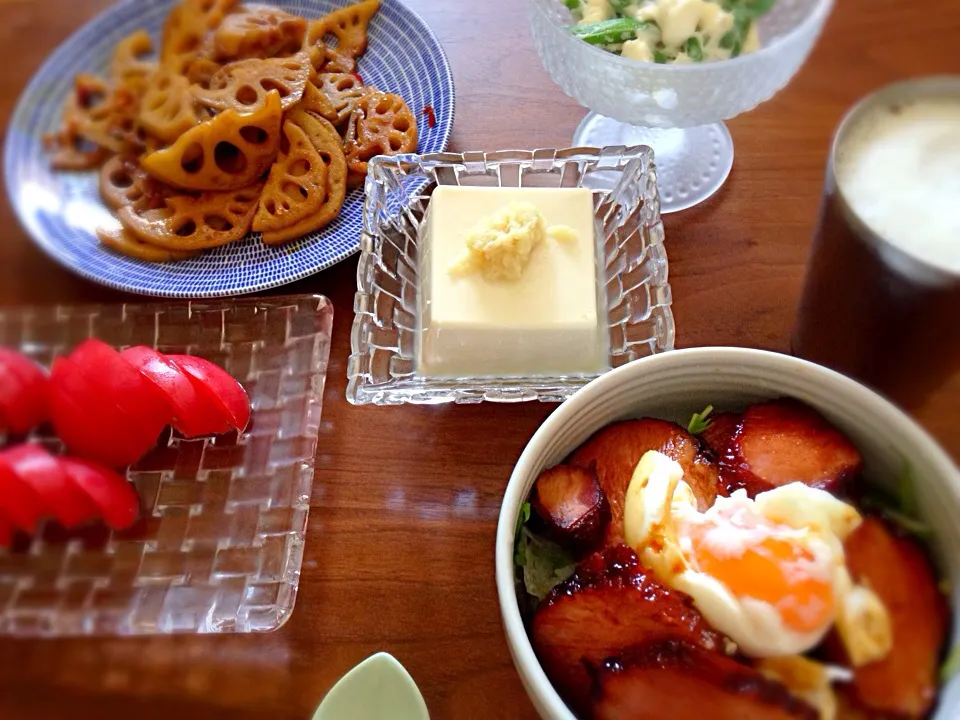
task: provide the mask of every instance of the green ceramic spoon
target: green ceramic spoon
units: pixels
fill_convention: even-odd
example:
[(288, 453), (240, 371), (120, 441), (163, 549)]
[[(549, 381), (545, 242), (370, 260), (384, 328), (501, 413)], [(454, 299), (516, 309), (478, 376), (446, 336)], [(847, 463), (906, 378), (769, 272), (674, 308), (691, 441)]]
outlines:
[(378, 653), (365, 660), (342, 677), (327, 694), (313, 716), (313, 720), (430, 720), (426, 705), (413, 679), (402, 665), (388, 653)]

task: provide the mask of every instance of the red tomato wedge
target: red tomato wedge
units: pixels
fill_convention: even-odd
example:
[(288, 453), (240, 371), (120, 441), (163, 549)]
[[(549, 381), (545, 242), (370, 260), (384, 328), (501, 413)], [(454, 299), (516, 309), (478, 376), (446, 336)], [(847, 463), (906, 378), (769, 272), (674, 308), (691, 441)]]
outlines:
[(206, 395), (220, 408), (232, 427), (242, 432), (247, 426), (250, 416), (250, 403), (247, 395), (240, 383), (224, 370), (213, 363), (202, 358), (186, 355), (168, 355), (167, 358), (172, 361), (191, 377), (198, 392)]
[(88, 382), (82, 370), (69, 359), (60, 357), (55, 360), (51, 373), (51, 411), (54, 428), (72, 453), (113, 466), (123, 466), (136, 462), (155, 444), (156, 437), (147, 434), (113, 403), (104, 401), (103, 395), (96, 386)]
[(69, 480), (58, 459), (40, 446), (32, 444), (24, 444), (2, 451), (3, 460), (14, 473), (19, 481), (33, 490), (38, 496), (45, 515), (53, 515), (65, 528), (71, 528), (98, 515), (97, 509), (91, 500), (73, 484)]
[(0, 429), (5, 428), (17, 434), (24, 434), (49, 418), (48, 379), (43, 369), (27, 357), (13, 350), (6, 348), (0, 348), (0, 423)]
[(0, 453), (0, 513), (11, 521), (17, 528), (31, 534), (35, 531), (37, 522), (46, 513), (40, 498), (34, 489), (20, 480), (13, 469), (5, 459), (5, 453)]
[(130, 527), (136, 520), (139, 510), (139, 499), (131, 484), (123, 477), (112, 470), (83, 460), (65, 457), (60, 459), (61, 465), (69, 480), (95, 504), (107, 525), (114, 529), (120, 530)]
[(221, 409), (206, 395), (199, 392), (188, 374), (165, 356), (154, 349), (142, 346), (125, 349), (120, 356), (166, 394), (173, 411), (173, 427), (187, 437), (197, 437), (222, 433), (229, 430), (229, 425)]
[(104, 402), (113, 402), (146, 435), (151, 435), (155, 439), (172, 420), (173, 411), (165, 393), (122, 358), (119, 352), (102, 341), (93, 339), (82, 342), (68, 357), (83, 373), (86, 380), (96, 387)]

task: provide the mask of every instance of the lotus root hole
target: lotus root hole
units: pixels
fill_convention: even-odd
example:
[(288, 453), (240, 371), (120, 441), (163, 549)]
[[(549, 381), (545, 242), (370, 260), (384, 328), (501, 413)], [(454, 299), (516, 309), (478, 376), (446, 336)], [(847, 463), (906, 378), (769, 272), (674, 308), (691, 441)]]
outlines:
[(332, 156), (328, 153), (318, 153), (325, 165), (329, 165), (332, 164)]
[(242, 104), (248, 106), (255, 104), (259, 98), (259, 95), (254, 87), (249, 85), (245, 85), (238, 89), (235, 96), (237, 101)]
[(352, 89), (356, 86), (356, 82), (354, 76), (346, 75), (337, 81), (335, 85), (336, 89), (341, 92)]
[(251, 125), (247, 125), (240, 128), (240, 136), (247, 142), (251, 144), (258, 145), (262, 144), (268, 140), (268, 133), (263, 129), (259, 127)]
[(176, 229), (175, 234), (181, 237), (188, 237), (196, 233), (197, 227), (194, 221), (189, 219)]
[(171, 81), (168, 76), (162, 76), (157, 83), (157, 88), (162, 91), (166, 90), (170, 87)]
[(133, 184), (133, 179), (127, 171), (121, 169), (113, 172), (109, 177), (109, 180), (112, 186), (122, 189), (130, 188)]
[(302, 185), (288, 181), (282, 184), (281, 189), (281, 193), (294, 200), (305, 199), (308, 197), (308, 192)]
[(392, 108), (392, 104), (388, 97), (382, 97), (377, 103), (375, 108), (376, 113), (383, 115), (389, 112)]
[(264, 78), (260, 80), (260, 84), (263, 89), (268, 92), (272, 90), (276, 90), (282, 99), (283, 98), (287, 97), (290, 93), (289, 89), (272, 79), (268, 78)]
[[(307, 174), (311, 169), (311, 165), (308, 160), (303, 159), (299, 159), (289, 165), (288, 174), (291, 176), (296, 177), (300, 177)], [(327, 163), (326, 159), (323, 160)]]
[(399, 116), (393, 119), (393, 128), (401, 132), (405, 133), (410, 127), (407, 117)]
[(334, 34), (328, 31), (322, 38), (325, 45), (330, 48), (335, 48), (339, 46), (339, 38)]
[(199, 172), (204, 164), (204, 149), (199, 143), (194, 142), (185, 150), (181, 158), (181, 166), (184, 172), (191, 174)]
[(389, 139), (389, 143), (390, 149), (394, 152), (398, 152), (402, 147), (402, 139), (392, 134)]
[(205, 225), (219, 232), (226, 232), (233, 229), (233, 223), (226, 218), (220, 215), (207, 215), (202, 219)]
[(289, 70), (299, 73), (302, 69), (301, 63), (294, 61), (290, 61), (283, 63), (282, 67)]
[(285, 200), (281, 202), (281, 208), (285, 211), (289, 211), (291, 206), (290, 205), (288, 201)]
[(210, 11), (213, 8), (215, 0), (203, 0), (201, 7), (201, 12), (206, 13)]
[(234, 144), (226, 141), (222, 141), (216, 144), (214, 151), (214, 161), (217, 167), (222, 171), (229, 174), (240, 174), (247, 168), (247, 159), (243, 152)]

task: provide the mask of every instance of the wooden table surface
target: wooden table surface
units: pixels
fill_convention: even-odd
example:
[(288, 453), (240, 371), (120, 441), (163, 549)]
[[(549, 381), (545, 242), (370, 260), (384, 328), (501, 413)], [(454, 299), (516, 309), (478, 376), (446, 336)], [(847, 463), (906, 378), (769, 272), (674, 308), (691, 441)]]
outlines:
[[(433, 718), (531, 718), (535, 716), (512, 666), (502, 632), (494, 585), (493, 544), (501, 494), (524, 443), (553, 408), (544, 405), (419, 408), (353, 408), (343, 399), (356, 262), (351, 260), (283, 290), (324, 293), (332, 299), (337, 312), (306, 551), (296, 610), (280, 632), (257, 636), (0, 642), (0, 718), (232, 718), (306, 719), (335, 680), (367, 655), (385, 649), (401, 660), (419, 683)], [(960, 36), (960, 5), (954, 0), (841, 0), (811, 60), (787, 89), (769, 103), (729, 123), (738, 155), (726, 188), (704, 206), (666, 219), (679, 346), (736, 345), (786, 351), (821, 187), (829, 138), (848, 105), (879, 86), (909, 76), (960, 71), (960, 56), (947, 38)], [(433, 27), (448, 52), (458, 89), (454, 150), (565, 146), (584, 110), (553, 86), (534, 51), (520, 0), (490, 0), (481, 3), (406, 0)], [(0, 121), (5, 127), (20, 91), (43, 59), (79, 26), (108, 4), (108, 0), (0, 0)], [(4, 199), (0, 204), (0, 303), (4, 305), (127, 301), (134, 298), (76, 279), (32, 246)], [(960, 454), (960, 374), (916, 414), (956, 458)]]

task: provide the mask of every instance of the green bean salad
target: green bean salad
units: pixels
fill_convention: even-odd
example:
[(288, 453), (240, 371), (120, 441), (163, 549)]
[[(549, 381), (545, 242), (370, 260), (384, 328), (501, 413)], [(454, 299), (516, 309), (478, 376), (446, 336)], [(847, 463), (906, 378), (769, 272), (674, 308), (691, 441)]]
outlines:
[(760, 50), (761, 42), (757, 26), (757, 19), (770, 10), (777, 0), (563, 0), (578, 22), (570, 30), (574, 36), (626, 58), (655, 63), (693, 63), (724, 60)]

